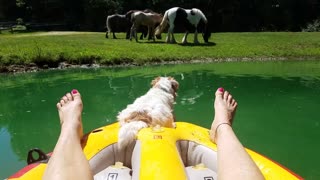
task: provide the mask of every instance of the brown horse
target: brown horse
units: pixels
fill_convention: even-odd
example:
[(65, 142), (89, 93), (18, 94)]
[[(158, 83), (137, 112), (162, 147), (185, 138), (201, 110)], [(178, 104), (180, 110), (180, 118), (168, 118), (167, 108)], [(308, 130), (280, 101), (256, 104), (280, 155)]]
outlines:
[(130, 40), (132, 40), (132, 36), (134, 36), (136, 40), (136, 42), (138, 42), (136, 29), (137, 30), (140, 26), (147, 26), (148, 28), (149, 35), (149, 39), (153, 39), (154, 42), (155, 40), (154, 35), (154, 31), (155, 27), (159, 25), (161, 22), (163, 17), (162, 15), (151, 11), (151, 12), (136, 11), (132, 13), (131, 14), (131, 19), (132, 25), (130, 35)]
[[(114, 39), (117, 39), (116, 35), (115, 37), (115, 32), (126, 32), (126, 39), (129, 39), (130, 35), (131, 25), (132, 27), (131, 18), (127, 18), (127, 15), (115, 14), (107, 16), (106, 25), (107, 29), (105, 38), (106, 37), (107, 39), (112, 32), (112, 34)], [(142, 38), (147, 36), (148, 31), (147, 27), (141, 26), (138, 30), (142, 33), (140, 37), (141, 40)]]

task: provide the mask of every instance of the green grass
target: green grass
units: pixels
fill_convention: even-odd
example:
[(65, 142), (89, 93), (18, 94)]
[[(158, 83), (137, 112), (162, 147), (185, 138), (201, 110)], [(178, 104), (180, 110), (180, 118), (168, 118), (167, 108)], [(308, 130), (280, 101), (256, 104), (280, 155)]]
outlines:
[[(158, 40), (154, 43), (151, 41), (143, 40), (138, 43), (124, 39), (124, 33), (117, 34), (119, 39), (106, 39), (104, 33), (86, 32), (81, 33), (77, 32), (49, 32), (47, 33), (30, 33), (8, 34), (0, 34), (0, 65), (2, 66), (22, 64), (23, 65), (34, 63), (40, 66), (46, 65), (50, 67), (55, 67), (61, 62), (65, 61), (74, 64), (85, 64), (96, 63), (108, 65), (121, 64), (140, 64), (170, 61), (182, 61), (199, 60), (203, 61), (220, 60), (256, 60), (262, 60), (272, 58), (277, 59), (281, 58), (290, 59), (320, 59), (320, 33), (300, 32), (296, 33), (290, 32), (273, 32), (251, 33), (213, 33), (209, 44), (204, 44), (201, 40), (201, 44), (197, 45), (190, 43), (186, 45), (179, 44), (168, 44), (164, 43), (165, 34), (163, 34), (163, 40)], [(183, 34), (176, 34), (176, 39), (179, 43), (182, 38)], [(192, 42), (193, 34), (189, 34), (188, 42)], [(198, 39), (202, 40), (201, 34)]]

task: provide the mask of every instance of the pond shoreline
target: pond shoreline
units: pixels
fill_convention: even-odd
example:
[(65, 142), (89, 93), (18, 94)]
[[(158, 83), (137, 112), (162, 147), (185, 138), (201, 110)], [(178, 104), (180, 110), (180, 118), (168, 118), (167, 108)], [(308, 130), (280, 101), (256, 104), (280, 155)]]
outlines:
[(85, 64), (72, 64), (67, 62), (63, 62), (59, 63), (57, 67), (51, 67), (46, 64), (40, 66), (34, 63), (26, 64), (22, 65), (20, 64), (4, 65), (0, 65), (0, 74), (6, 74), (23, 73), (43, 71), (47, 70), (60, 69), (85, 68), (84, 69), (90, 68), (111, 67), (133, 67), (138, 66), (155, 65), (178, 64), (189, 63), (187, 64), (199, 63), (203, 63), (226, 62), (236, 62), (259, 61), (287, 61), (292, 60), (297, 61), (320, 60), (320, 57), (260, 57), (250, 58), (246, 57), (242, 58), (235, 58), (231, 57), (229, 58), (212, 58), (200, 59), (184, 60), (186, 61), (178, 60), (172, 60), (157, 62), (147, 62), (143, 64), (131, 63), (124, 62), (119, 64), (101, 64), (97, 63)]
[[(106, 39), (104, 33), (98, 32), (38, 32), (34, 33), (28, 33), (8, 35), (1, 35), (0, 68), (0, 73), (16, 73), (41, 71), (49, 69), (84, 68), (115, 67), (139, 66), (169, 64), (196, 63), (227, 62), (235, 61), (239, 62), (246, 61), (274, 61), (297, 60), (320, 60), (320, 32), (309, 33), (303, 32), (254, 32), (232, 33), (215, 33), (209, 43), (203, 43), (195, 44), (191, 43), (183, 44), (179, 43), (175, 44), (167, 44), (163, 41), (159, 41), (153, 42), (145, 40), (138, 43), (129, 41), (125, 39), (125, 33), (119, 33), (119, 39)], [(181, 40), (185, 34), (177, 33), (176, 38)], [(192, 38), (190, 35), (190, 43)]]

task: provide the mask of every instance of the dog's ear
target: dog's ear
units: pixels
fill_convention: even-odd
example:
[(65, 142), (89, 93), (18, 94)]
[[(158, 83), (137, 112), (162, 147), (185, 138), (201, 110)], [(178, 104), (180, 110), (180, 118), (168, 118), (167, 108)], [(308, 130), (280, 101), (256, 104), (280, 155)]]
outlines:
[(176, 91), (177, 91), (179, 87), (179, 83), (172, 77), (168, 77), (169, 81), (170, 80), (172, 87), (176, 93)]
[(160, 77), (155, 78), (154, 80), (152, 80), (151, 85), (152, 87), (156, 86), (154, 85), (157, 84), (157, 83), (160, 79)]

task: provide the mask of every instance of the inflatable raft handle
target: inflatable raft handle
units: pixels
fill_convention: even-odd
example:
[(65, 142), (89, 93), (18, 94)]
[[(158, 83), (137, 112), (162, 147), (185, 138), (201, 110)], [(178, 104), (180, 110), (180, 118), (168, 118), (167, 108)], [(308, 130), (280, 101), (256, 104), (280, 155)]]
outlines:
[[(37, 148), (36, 148), (29, 150), (27, 160), (28, 165), (33, 163), (40, 162), (48, 162), (49, 158), (49, 156), (48, 156), (41, 150)], [(34, 155), (34, 152), (38, 154), (37, 158), (35, 159), (33, 155)]]

